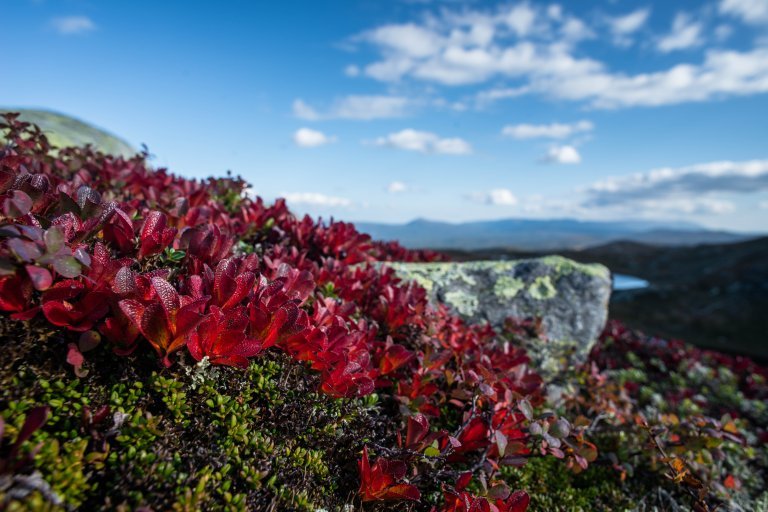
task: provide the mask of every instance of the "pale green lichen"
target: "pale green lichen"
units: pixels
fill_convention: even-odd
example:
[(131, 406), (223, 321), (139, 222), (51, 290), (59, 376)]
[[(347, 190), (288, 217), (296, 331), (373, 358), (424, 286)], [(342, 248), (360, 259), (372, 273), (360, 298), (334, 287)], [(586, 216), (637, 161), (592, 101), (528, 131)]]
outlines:
[(504, 299), (512, 299), (525, 287), (525, 283), (520, 279), (507, 275), (500, 275), (497, 279), (494, 288), (494, 294)]
[(406, 280), (412, 280), (425, 289), (429, 293), (433, 290), (434, 284), (434, 279), (425, 272), (420, 271), (416, 270), (413, 271), (409, 270), (404, 271), (402, 270), (396, 269), (396, 272), (406, 278)]
[(445, 301), (457, 311), (461, 314), (467, 316), (472, 316), (475, 312), (478, 306), (478, 298), (475, 296), (466, 294), (466, 293), (460, 290), (453, 290), (445, 293)]
[(565, 275), (577, 272), (592, 276), (599, 277), (606, 279), (610, 279), (610, 272), (608, 268), (600, 264), (586, 264), (577, 262), (558, 255), (552, 255), (540, 258), (539, 261), (544, 264), (554, 268), (557, 275)]
[(538, 300), (547, 300), (557, 296), (557, 291), (551, 281), (550, 276), (541, 276), (536, 278), (529, 288), (528, 290), (531, 297)]

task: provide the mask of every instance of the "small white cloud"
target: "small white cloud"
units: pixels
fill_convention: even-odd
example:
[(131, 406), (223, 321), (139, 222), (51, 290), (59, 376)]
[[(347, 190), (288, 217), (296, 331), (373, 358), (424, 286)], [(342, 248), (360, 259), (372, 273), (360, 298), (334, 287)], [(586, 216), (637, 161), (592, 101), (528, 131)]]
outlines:
[(462, 155), (472, 154), (472, 147), (468, 142), (460, 138), (446, 138), (444, 139), (440, 139), (434, 142), (434, 152), (441, 154)]
[(536, 21), (537, 12), (526, 2), (518, 4), (510, 8), (504, 19), (506, 23), (519, 37), (523, 37), (529, 34), (533, 28)]
[(616, 36), (627, 36), (637, 31), (644, 26), (648, 19), (650, 14), (650, 9), (646, 8), (642, 8), (634, 11), (623, 16), (607, 19), (612, 33)]
[(320, 112), (300, 99), (296, 99), (293, 103), (293, 112), (296, 117), (307, 120), (334, 119), (371, 120), (404, 117), (407, 113), (407, 109), (410, 105), (408, 98), (399, 96), (367, 95), (353, 95), (337, 99), (326, 112)]
[(410, 24), (390, 25), (386, 25), (373, 30), (363, 35), (364, 39), (388, 49), (412, 57), (425, 57), (431, 55), (440, 48), (441, 40), (440, 36), (428, 28), (409, 23)]
[(544, 125), (521, 124), (515, 125), (507, 125), (502, 130), (503, 135), (517, 139), (546, 138), (553, 138), (560, 139), (569, 137), (575, 134), (589, 132), (593, 130), (594, 126), (592, 122), (586, 120), (582, 120), (575, 123), (569, 124), (555, 123)]
[(295, 144), (300, 147), (307, 148), (319, 147), (336, 141), (336, 136), (327, 136), (322, 132), (308, 128), (301, 128), (295, 132), (293, 138)]
[(768, 3), (764, 0), (722, 0), (719, 5), (719, 9), (721, 13), (729, 14), (739, 18), (745, 23), (754, 24), (768, 23)]
[(631, 203), (631, 205), (620, 205), (626, 208), (630, 208), (634, 211), (646, 212), (654, 215), (671, 213), (674, 214), (684, 214), (691, 215), (695, 214), (712, 215), (721, 215), (733, 212), (735, 209), (733, 202), (706, 197), (697, 198), (693, 197), (684, 198), (680, 197), (675, 198), (665, 198), (638, 200)]
[(575, 147), (570, 145), (564, 145), (562, 146), (556, 145), (551, 147), (550, 147), (548, 152), (543, 159), (545, 162), (561, 164), (577, 164), (581, 162), (581, 156)]
[(360, 69), (358, 66), (354, 65), (347, 65), (344, 70), (344, 74), (349, 77), (356, 77), (360, 75)]
[(294, 116), (301, 119), (308, 120), (318, 120), (320, 116), (315, 109), (310, 106), (300, 99), (295, 99), (292, 106)]
[(562, 7), (557, 4), (553, 4), (547, 7), (547, 13), (548, 17), (554, 20), (560, 20), (562, 17)]
[(461, 138), (441, 138), (436, 134), (429, 132), (419, 131), (412, 129), (405, 129), (398, 132), (392, 133), (384, 137), (377, 138), (374, 142), (375, 145), (410, 151), (425, 153), (447, 154), (456, 155), (464, 155), (472, 153), (472, 148), (470, 144)]
[(768, 211), (768, 200), (764, 200), (766, 201), (761, 201), (759, 204), (759, 208), (763, 209), (767, 209)]
[(475, 192), (471, 193), (466, 196), (471, 201), (488, 205), (505, 206), (514, 206), (518, 204), (518, 198), (508, 189), (502, 188), (498, 188), (483, 192)]
[(677, 50), (682, 50), (698, 46), (703, 44), (702, 34), (703, 28), (703, 24), (693, 21), (686, 13), (678, 13), (674, 19), (672, 28), (670, 33), (660, 39), (657, 44), (657, 48), (662, 52), (666, 53)]
[(90, 32), (96, 29), (95, 23), (88, 16), (67, 16), (54, 18), (51, 22), (51, 24), (58, 33), (64, 35), (75, 35)]
[(533, 89), (529, 86), (522, 86), (520, 87), (507, 87), (497, 88), (481, 91), (476, 96), (476, 101), (479, 107), (482, 107), (499, 100), (518, 97), (530, 93)]
[(569, 17), (562, 25), (560, 30), (562, 34), (567, 41), (574, 42), (587, 39), (591, 39), (595, 37), (594, 32), (582, 21), (577, 18)]
[(285, 198), (289, 204), (296, 204), (320, 207), (348, 207), (352, 205), (352, 201), (346, 198), (326, 195), (318, 192), (295, 192), (293, 193), (282, 193), (281, 197)]
[(732, 35), (733, 31), (733, 27), (729, 25), (723, 24), (716, 27), (715, 32), (715, 36), (717, 40), (722, 42), (727, 39)]
[(399, 181), (394, 181), (387, 185), (387, 192), (394, 194), (406, 192), (409, 188), (406, 183)]

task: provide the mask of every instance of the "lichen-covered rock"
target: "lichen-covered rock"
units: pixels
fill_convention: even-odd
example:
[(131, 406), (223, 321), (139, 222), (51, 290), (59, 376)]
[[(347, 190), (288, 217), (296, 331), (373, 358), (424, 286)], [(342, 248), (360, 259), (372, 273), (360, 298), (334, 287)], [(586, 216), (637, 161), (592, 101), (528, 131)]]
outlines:
[(459, 263), (396, 263), (390, 264), (402, 279), (416, 281), (426, 289), (433, 303), (443, 303), (469, 321), (476, 322), (486, 321), (496, 328), (501, 327), (507, 317), (524, 318), (541, 317), (547, 339), (527, 348), (538, 370), (551, 380), (569, 366), (583, 362), (606, 323), (611, 288), (611, 277), (608, 268), (597, 264), (585, 265), (557, 256), (543, 258), (509, 261), (486, 261)]

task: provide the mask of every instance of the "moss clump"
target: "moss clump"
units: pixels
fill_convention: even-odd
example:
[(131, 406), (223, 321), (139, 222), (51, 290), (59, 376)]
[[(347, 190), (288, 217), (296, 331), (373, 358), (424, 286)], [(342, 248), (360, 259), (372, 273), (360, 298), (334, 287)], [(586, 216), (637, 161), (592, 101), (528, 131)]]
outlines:
[[(14, 364), (2, 360), (1, 379), (0, 411), (8, 426), (6, 436), (15, 436), (26, 412), (38, 405), (50, 405), (52, 414), (45, 426), (34, 434), (28, 445), (42, 444), (33, 467), (50, 487), (57, 505), (34, 489), (23, 501), (9, 500), (8, 510), (133, 510), (142, 506), (160, 510), (289, 510), (338, 509), (354, 495), (357, 483), (356, 458), (366, 439), (385, 437), (385, 427), (374, 420), (376, 400), (340, 400), (316, 393), (318, 378), (283, 354), (268, 352), (244, 370), (178, 364), (171, 369), (161, 369), (148, 353), (117, 359), (102, 346), (90, 354), (88, 364), (99, 369), (78, 380), (64, 362), (65, 340), (53, 335), (45, 354), (34, 355), (30, 349)], [(20, 340), (25, 325), (0, 318), (0, 329)], [(84, 420), (85, 415), (108, 405), (108, 414), (96, 423)], [(32, 326), (31, 332), (43, 333), (42, 327)]]
[[(644, 488), (643, 480), (623, 482), (619, 479), (618, 473), (608, 467), (592, 466), (584, 473), (576, 474), (566, 468), (560, 460), (548, 458), (532, 458), (523, 468), (504, 467), (502, 472), (506, 480), (519, 488), (525, 489), (531, 498), (530, 511), (566, 512), (590, 512), (598, 510), (614, 510), (619, 511), (636, 509), (637, 497), (651, 491), (653, 487)], [(655, 483), (654, 478), (647, 481)]]

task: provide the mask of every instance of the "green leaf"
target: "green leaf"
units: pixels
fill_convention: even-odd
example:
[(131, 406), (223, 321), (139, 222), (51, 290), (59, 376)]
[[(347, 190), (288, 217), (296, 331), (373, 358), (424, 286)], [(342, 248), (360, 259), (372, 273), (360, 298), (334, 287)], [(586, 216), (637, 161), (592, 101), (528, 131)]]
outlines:
[(495, 442), (497, 446), (499, 454), (502, 458), (505, 454), (506, 450), (508, 441), (506, 436), (502, 432), (497, 430), (494, 435), (495, 437)]
[(437, 441), (435, 441), (429, 446), (424, 450), (424, 455), (430, 457), (435, 457), (439, 455), (440, 455), (440, 450), (439, 450)]
[(533, 409), (530, 403), (527, 399), (521, 399), (518, 404), (520, 410), (526, 418), (530, 421), (533, 419)]
[(549, 433), (554, 437), (560, 439), (564, 438), (568, 436), (570, 432), (570, 425), (566, 419), (560, 417), (555, 423), (551, 425)]
[(58, 226), (53, 226), (44, 232), (44, 241), (46, 245), (46, 249), (48, 253), (53, 254), (57, 253), (63, 246), (65, 241), (64, 234), (63, 230)]
[(73, 256), (60, 256), (55, 259), (53, 263), (54, 268), (61, 276), (68, 278), (74, 278), (80, 275), (82, 267)]

